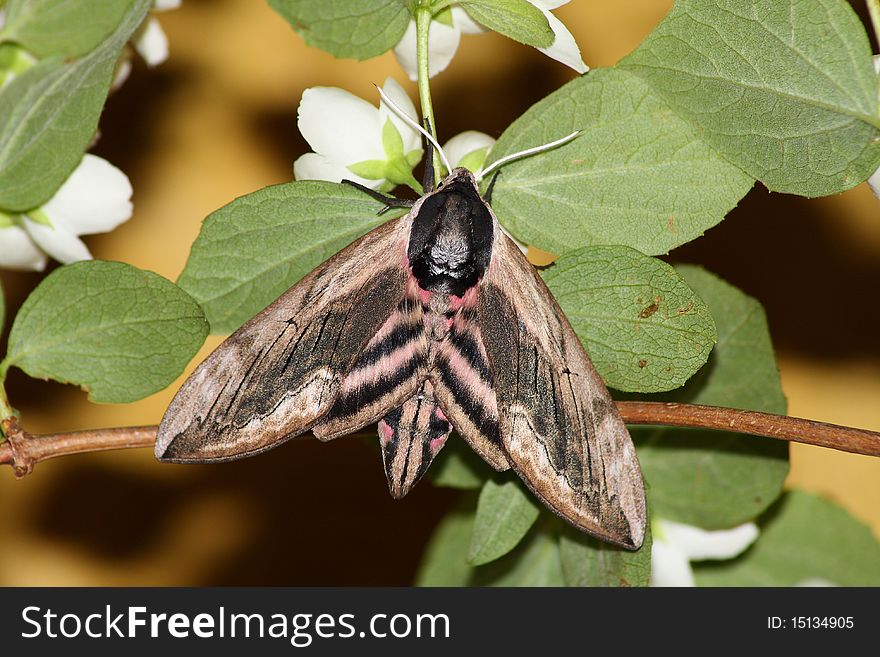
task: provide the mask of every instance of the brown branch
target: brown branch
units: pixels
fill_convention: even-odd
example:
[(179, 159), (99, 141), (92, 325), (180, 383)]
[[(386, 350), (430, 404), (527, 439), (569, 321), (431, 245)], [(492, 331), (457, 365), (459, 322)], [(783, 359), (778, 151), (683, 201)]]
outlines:
[[(626, 424), (677, 426), (730, 431), (814, 445), (862, 455), (880, 456), (880, 432), (876, 432), (786, 416), (718, 407), (676, 403), (626, 401), (615, 403)], [(157, 426), (111, 428), (56, 434), (33, 435), (25, 432), (13, 417), (3, 422), (2, 428), (8, 440), (0, 445), (0, 464), (11, 464), (19, 477), (29, 474), (37, 462), (60, 456), (104, 450), (149, 447), (154, 444)]]
[(677, 426), (730, 431), (819, 446), (862, 455), (880, 456), (880, 432), (866, 430), (799, 418), (729, 408), (678, 403), (644, 402), (616, 402), (617, 406), (624, 421), (629, 424)]

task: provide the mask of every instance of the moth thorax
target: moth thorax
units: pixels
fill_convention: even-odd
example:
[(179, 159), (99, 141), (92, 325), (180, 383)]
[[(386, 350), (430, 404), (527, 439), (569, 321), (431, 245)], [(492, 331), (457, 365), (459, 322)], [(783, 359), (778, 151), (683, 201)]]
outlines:
[(425, 198), (414, 219), (408, 251), (409, 258), (413, 273), (422, 288), (433, 292), (462, 296), (466, 290), (476, 284), (485, 271), (490, 259), (493, 230), (492, 216), (475, 186), (464, 181), (455, 181)]

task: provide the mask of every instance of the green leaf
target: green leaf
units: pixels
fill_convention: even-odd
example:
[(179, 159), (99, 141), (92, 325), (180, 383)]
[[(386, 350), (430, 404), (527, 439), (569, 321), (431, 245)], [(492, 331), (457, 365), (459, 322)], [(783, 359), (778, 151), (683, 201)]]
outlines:
[(459, 0), (458, 4), (475, 20), (484, 26), (507, 37), (528, 45), (540, 48), (546, 48), (553, 44), (555, 36), (544, 14), (532, 4), (524, 0)]
[(499, 484), (490, 479), (485, 484), (480, 494), (469, 552), (468, 559), (473, 565), (481, 565), (494, 560), (510, 552), (523, 538), (538, 517), (539, 509), (531, 495), (522, 488), (516, 481), (509, 480)]
[(564, 586), (558, 539), (558, 535), (561, 530), (561, 522), (546, 515), (528, 534), (515, 550), (488, 564), (476, 567), (469, 565), (465, 559), (474, 523), (474, 496), (468, 496), (460, 508), (446, 516), (440, 524), (428, 544), (416, 580), (418, 586)]
[[(767, 508), (780, 494), (788, 469), (788, 445), (784, 441), (725, 432), (661, 428), (632, 430), (646, 482), (650, 506), (654, 515), (709, 529), (728, 528), (750, 520)], [(717, 344), (706, 366), (681, 389), (660, 399), (779, 413), (784, 413), (786, 408), (763, 308), (758, 302), (711, 274), (697, 267), (683, 266), (677, 269), (688, 283), (708, 303), (717, 327)]]
[(520, 586), (524, 587), (547, 586), (564, 586), (557, 533), (558, 523), (555, 518), (535, 527), (516, 550), (493, 562), (475, 569), (469, 581), (471, 586)]
[(305, 40), (308, 45), (322, 49), (338, 57), (362, 60), (381, 55), (395, 46), (401, 39), (411, 18), (410, 10), (402, 0), (269, 0), (270, 6), (284, 18)]
[(518, 160), (503, 167), (493, 192), (493, 207), (501, 222), (523, 241), (558, 254), (593, 244), (622, 244), (650, 255), (664, 253), (695, 238), (720, 221), (754, 183), (752, 179), (722, 158), (643, 81), (633, 74), (622, 70), (603, 69), (572, 81), (533, 106), (507, 129), (489, 153), (493, 161), (511, 153), (553, 141), (576, 130), (584, 130), (578, 138), (551, 151)]
[(383, 208), (382, 204), (348, 185), (314, 181), (302, 181), (271, 186), (239, 198), (208, 216), (196, 241), (178, 283), (202, 305), (214, 333), (230, 333), (265, 307), (320, 263), (383, 221), (377, 214)]
[(880, 545), (867, 526), (855, 519), (845, 510), (817, 496), (805, 492), (793, 491), (788, 493), (761, 518), (761, 536), (747, 552), (731, 561), (695, 563), (696, 582), (701, 586), (790, 586), (820, 580), (841, 586), (880, 587)]
[(14, 80), (0, 91), (0, 206), (9, 210), (24, 211), (38, 206), (50, 198), (81, 160), (84, 151), (94, 137), (99, 117), (108, 92), (119, 54), (133, 32), (141, 23), (152, 2), (148, 0), (131, 0), (129, 10), (116, 30), (98, 47), (85, 57), (64, 65), (53, 59), (47, 60)]
[(19, 43), (38, 58), (59, 54), (68, 57), (79, 57), (89, 52), (104, 40), (118, 26), (131, 3), (127, 0), (30, 0), (28, 2), (14, 3), (7, 12), (2, 34), (3, 38)]
[(652, 538), (649, 523), (643, 546), (637, 551), (625, 550), (596, 539), (570, 527), (566, 527), (559, 539), (560, 558), (564, 581), (567, 586), (587, 587), (643, 587), (649, 584), (651, 569), (651, 554)]
[(454, 434), (455, 438), (450, 439), (432, 464), (428, 472), (431, 481), (435, 486), (462, 489), (480, 489), (493, 471), (458, 435)]
[(733, 2), (727, 0), (679, 0), (668, 16), (638, 49), (620, 63), (619, 67), (638, 75), (698, 130), (702, 138), (725, 157), (772, 190), (811, 196), (839, 193), (865, 180), (880, 164), (880, 117), (877, 110), (877, 82), (872, 69), (870, 44), (859, 18), (844, 0)]
[(608, 385), (619, 390), (643, 392), (660, 392), (680, 387), (705, 363), (715, 342), (715, 326), (708, 307), (670, 265), (624, 246), (598, 246), (575, 250), (558, 259), (550, 268), (541, 273), (582, 342), (593, 363)]
[(137, 400), (164, 388), (178, 376), (203, 343), (208, 327), (201, 310), (191, 297), (161, 276), (122, 263), (101, 261), (83, 261), (57, 269), (40, 283), (23, 304), (12, 326), (4, 367), (17, 366), (32, 377), (45, 378), (79, 385), (90, 392), (90, 399), (95, 402), (120, 403)]
[(471, 505), (463, 505), (462, 507), (447, 514), (435, 530), (425, 550), (415, 581), (415, 586), (467, 586), (473, 573), (473, 568), (467, 563), (466, 558), (470, 544), (474, 519), (474, 512)]

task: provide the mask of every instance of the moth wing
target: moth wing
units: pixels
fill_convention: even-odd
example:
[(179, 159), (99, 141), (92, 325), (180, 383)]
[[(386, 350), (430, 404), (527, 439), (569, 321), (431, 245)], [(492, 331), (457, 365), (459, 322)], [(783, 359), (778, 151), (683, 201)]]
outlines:
[(416, 394), (427, 375), (428, 339), (425, 328), (422, 305), (415, 280), (409, 275), (403, 297), (356, 359), (341, 384), (336, 399), (327, 413), (312, 430), (320, 440), (329, 440), (377, 422), (390, 411)]
[(453, 319), (446, 337), (436, 348), (429, 376), (434, 388), (437, 400), (457, 431), (477, 454), (498, 471), (505, 471), (511, 467), (500, 439), (497, 402), (492, 382), (488, 359), (478, 324), (476, 288), (471, 288), (462, 299), (462, 305)]
[(158, 459), (177, 462), (223, 461), (257, 454), (309, 429), (331, 408), (339, 393), (340, 385), (360, 353), (403, 299), (409, 274), (405, 266), (405, 246), (411, 220), (406, 216), (379, 226), (317, 268), (224, 341), (186, 380), (167, 410), (159, 428), (155, 450)]
[(555, 300), (539, 276), (516, 245), (497, 229), (490, 266), (478, 290), (477, 305), (480, 329), (489, 360), (498, 407), (501, 441), (514, 468), (535, 494), (571, 524), (602, 539), (634, 550), (642, 544), (646, 521), (643, 479), (632, 441), (605, 386)]
[(391, 494), (396, 500), (404, 497), (427, 471), (430, 465), (444, 445), (453, 427), (435, 400), (432, 382), (424, 380), (414, 395), (401, 405), (387, 413), (378, 426), (383, 463)]

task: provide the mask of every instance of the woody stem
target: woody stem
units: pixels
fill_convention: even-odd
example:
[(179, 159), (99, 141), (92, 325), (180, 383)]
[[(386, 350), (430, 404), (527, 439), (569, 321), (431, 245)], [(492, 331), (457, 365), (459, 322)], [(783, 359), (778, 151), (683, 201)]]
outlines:
[[(797, 418), (728, 408), (676, 403), (623, 401), (615, 403), (624, 422), (633, 425), (661, 425), (730, 431), (825, 447), (841, 451), (872, 456), (880, 456), (880, 432), (871, 431)], [(0, 463), (13, 465), (17, 476), (28, 474), (38, 462), (59, 456), (105, 450), (153, 446), (158, 426), (112, 428), (44, 435), (32, 435), (25, 432), (13, 416), (2, 421), (2, 430), (8, 441), (0, 444)]]

